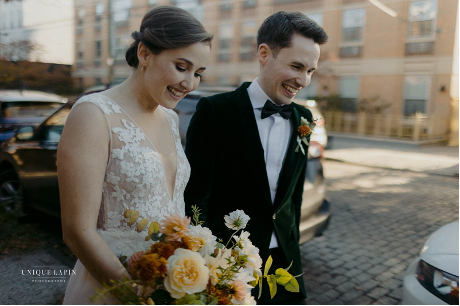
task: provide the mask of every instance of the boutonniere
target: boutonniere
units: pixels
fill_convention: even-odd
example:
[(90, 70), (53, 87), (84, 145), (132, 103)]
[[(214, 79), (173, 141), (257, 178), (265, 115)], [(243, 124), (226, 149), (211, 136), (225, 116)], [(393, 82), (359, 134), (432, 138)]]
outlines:
[(317, 117), (316, 119), (314, 118), (312, 122), (309, 122), (308, 120), (303, 117), (301, 117), (301, 124), (298, 128), (297, 130), (298, 134), (297, 139), (298, 145), (295, 151), (296, 152), (300, 151), (298, 150), (300, 149), (304, 155), (306, 154), (305, 150), (303, 147), (302, 143), (304, 143), (307, 147), (309, 144), (308, 137), (316, 126)]

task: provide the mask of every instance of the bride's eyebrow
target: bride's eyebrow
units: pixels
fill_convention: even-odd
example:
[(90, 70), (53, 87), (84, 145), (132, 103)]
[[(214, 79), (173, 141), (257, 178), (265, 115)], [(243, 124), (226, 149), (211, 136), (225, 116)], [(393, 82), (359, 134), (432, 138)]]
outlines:
[[(175, 58), (178, 60), (184, 61), (188, 65), (192, 67), (194, 66), (193, 62), (192, 62), (189, 60), (185, 58)], [(207, 67), (202, 67), (198, 69), (196, 70), (205, 70), (206, 68)]]

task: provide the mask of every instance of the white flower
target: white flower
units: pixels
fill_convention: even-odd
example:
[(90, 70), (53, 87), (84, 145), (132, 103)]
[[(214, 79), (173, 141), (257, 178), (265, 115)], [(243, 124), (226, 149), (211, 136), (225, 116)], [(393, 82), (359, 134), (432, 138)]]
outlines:
[(247, 293), (243, 301), (237, 301), (234, 297), (231, 301), (232, 304), (235, 305), (255, 305), (257, 304), (254, 298), (251, 294), (250, 292), (248, 293)]
[(202, 256), (213, 254), (215, 247), (217, 243), (217, 237), (213, 235), (212, 236), (212, 232), (209, 228), (205, 227), (200, 226), (202, 225), (198, 225), (196, 226), (191, 226), (189, 230), (188, 235), (192, 236), (200, 241), (201, 245), (201, 249), (200, 247), (199, 252)]
[(241, 248), (237, 247), (235, 249), (239, 251), (240, 255), (248, 255), (248, 261), (245, 266), (247, 268), (252, 268), (257, 274), (261, 275), (262, 260), (259, 254), (259, 249), (253, 245), (249, 238), (250, 232), (242, 231), (239, 237), (234, 237), (237, 243), (241, 245)]
[(209, 277), (209, 269), (205, 264), (205, 260), (196, 252), (184, 249), (178, 248), (173, 255), (169, 257), (167, 267), (168, 274), (164, 280), (165, 289), (170, 293), (172, 298), (180, 298), (187, 294), (191, 294), (203, 291), (207, 285)]
[(248, 266), (250, 267), (244, 267), (244, 268), (239, 270), (235, 275), (235, 279), (237, 279), (241, 281), (246, 284), (247, 289), (250, 291), (253, 287), (254, 286), (249, 285), (249, 282), (255, 281), (256, 279), (254, 276), (254, 270), (252, 266)]
[(209, 255), (205, 255), (204, 257), (205, 261), (206, 264), (209, 269), (209, 274), (211, 283), (213, 286), (217, 284), (219, 277), (222, 273), (221, 268), (225, 269), (229, 267), (229, 263), (227, 259), (231, 257), (231, 249), (219, 249), (218, 253), (216, 257), (213, 257)]
[(234, 230), (244, 229), (250, 219), (250, 217), (244, 213), (245, 212), (241, 210), (237, 210), (233, 212), (232, 212), (224, 217), (225, 223), (226, 226), (231, 229)]

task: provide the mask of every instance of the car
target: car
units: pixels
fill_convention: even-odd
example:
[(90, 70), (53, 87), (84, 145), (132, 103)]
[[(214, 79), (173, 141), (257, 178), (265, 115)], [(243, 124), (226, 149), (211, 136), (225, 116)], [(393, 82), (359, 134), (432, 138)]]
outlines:
[[(71, 101), (58, 110), (37, 127), (27, 126), (19, 128), (13, 137), (0, 146), (0, 202), (10, 210), (20, 215), (35, 210), (39, 210), (57, 217), (60, 217), (60, 209), (56, 162), (57, 147), (66, 119), (75, 101)], [(331, 208), (329, 203), (325, 198), (325, 181), (322, 164), (322, 145), (312, 140), (309, 151), (307, 172), (304, 189), (300, 230), (301, 234), (300, 243), (305, 242), (321, 234), (327, 228), (331, 214)], [(200, 88), (181, 100), (176, 108), (181, 123), (179, 128), (183, 144), (185, 141), (186, 130), (195, 110), (198, 100), (203, 96), (209, 95), (220, 92), (225, 89), (208, 89)]]
[(15, 129), (21, 126), (32, 125), (37, 125), (39, 124), (63, 104), (67, 102), (67, 99), (54, 94), (39, 91), (17, 90), (0, 90), (0, 142), (13, 137)]
[(402, 304), (411, 305), (459, 305), (459, 222), (457, 221), (443, 226), (433, 233), (424, 244), (418, 257), (410, 264), (405, 273), (403, 280), (403, 293)]

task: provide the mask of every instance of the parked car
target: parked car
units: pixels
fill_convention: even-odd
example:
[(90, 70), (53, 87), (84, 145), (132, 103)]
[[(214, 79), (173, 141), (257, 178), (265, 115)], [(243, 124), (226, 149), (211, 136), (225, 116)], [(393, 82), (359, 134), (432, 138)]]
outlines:
[(440, 228), (431, 235), (423, 246), (419, 256), (413, 261), (407, 269), (403, 281), (403, 295), (402, 304), (413, 305), (459, 305), (459, 222), (455, 221)]
[[(56, 162), (56, 153), (59, 140), (67, 117), (75, 101), (68, 103), (49, 117), (35, 129), (29, 126), (19, 128), (14, 137), (2, 144), (0, 151), (0, 202), (18, 213), (26, 212), (33, 208), (58, 217), (60, 216), (60, 209)], [(320, 143), (311, 140), (302, 207), (301, 232), (301, 239), (302, 243), (322, 233), (327, 227), (330, 216), (330, 204), (325, 198), (325, 182), (322, 164), (322, 147)], [(201, 88), (182, 99), (176, 109), (180, 119), (180, 132), (184, 144), (187, 127), (194, 112), (198, 101), (203, 96), (213, 94), (223, 89), (204, 90)]]
[(38, 125), (51, 114), (64, 104), (68, 100), (57, 95), (38, 91), (14, 90), (0, 90), (0, 142), (13, 137), (15, 129), (21, 126), (32, 125)]

